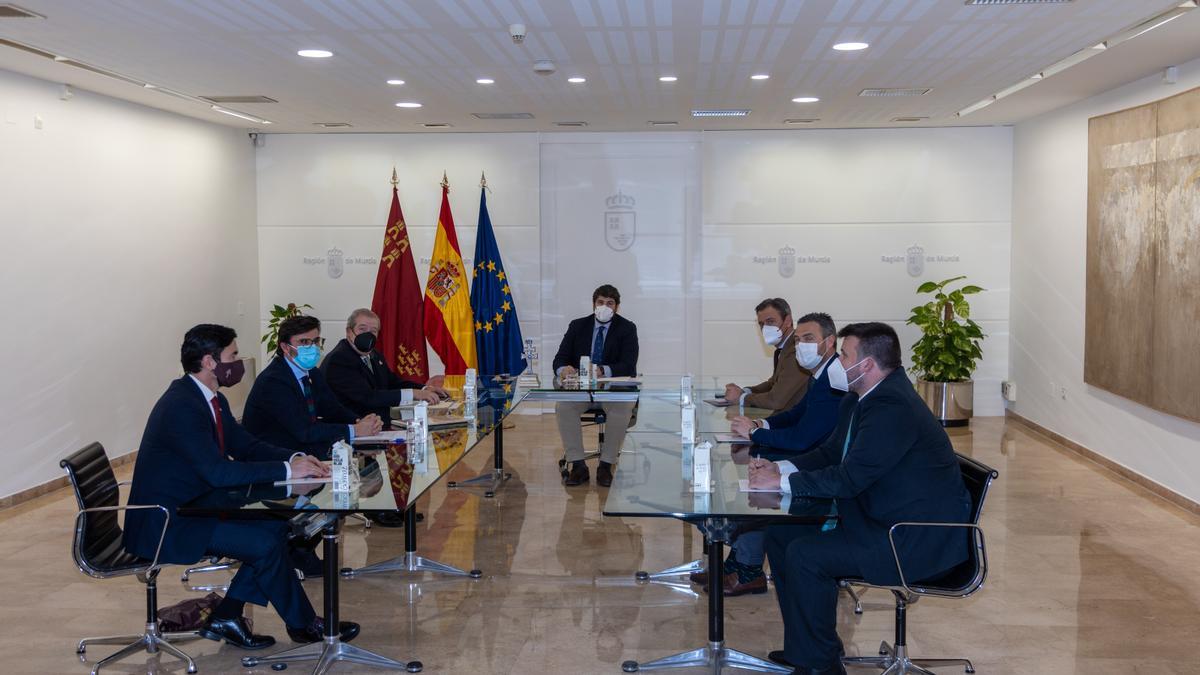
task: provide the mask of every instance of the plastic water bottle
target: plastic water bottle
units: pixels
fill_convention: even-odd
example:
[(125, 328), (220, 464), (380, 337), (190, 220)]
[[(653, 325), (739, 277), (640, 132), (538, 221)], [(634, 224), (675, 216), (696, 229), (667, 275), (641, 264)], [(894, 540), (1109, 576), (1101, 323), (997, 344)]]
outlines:
[(693, 470), (692, 479), (692, 487), (694, 492), (706, 493), (712, 491), (711, 476), (712, 472), (711, 455), (711, 443), (706, 441), (696, 445), (693, 454), (692, 466)]
[(466, 369), (464, 384), (464, 416), (467, 420), (476, 418), (477, 400), (476, 377), (476, 370), (472, 368)]
[(696, 424), (695, 405), (690, 402), (682, 406), (681, 421), (681, 436), (683, 444), (691, 444), (695, 443), (696, 437)]
[(592, 381), (592, 363), (589, 355), (580, 357), (579, 372), (579, 384), (580, 388), (590, 388)]
[(688, 405), (693, 403), (692, 386), (692, 374), (688, 374), (681, 377), (680, 386), (680, 401), (682, 405)]
[(331, 457), (332, 461), (331, 465), (332, 491), (336, 493), (346, 493), (351, 491), (351, 459), (353, 452), (351, 446), (344, 441), (340, 440), (332, 446)]
[(414, 417), (408, 426), (407, 441), (409, 453), (409, 463), (414, 464), (424, 461), (427, 452), (428, 438), (428, 404), (422, 400), (414, 408)]

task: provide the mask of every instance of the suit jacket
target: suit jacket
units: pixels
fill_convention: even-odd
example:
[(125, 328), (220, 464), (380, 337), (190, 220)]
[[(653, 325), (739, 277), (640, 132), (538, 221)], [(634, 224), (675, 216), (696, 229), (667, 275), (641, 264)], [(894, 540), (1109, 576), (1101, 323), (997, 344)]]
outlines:
[(829, 369), (827, 364), (818, 378), (813, 379), (799, 403), (785, 412), (775, 414), (767, 418), (769, 428), (757, 429), (751, 433), (750, 438), (755, 445), (780, 458), (787, 458), (807, 452), (817, 447), (830, 436), (836, 426), (843, 392), (833, 389), (829, 382)]
[(402, 379), (391, 370), (380, 353), (373, 351), (368, 355), (372, 365), (369, 369), (364, 363), (360, 354), (346, 339), (342, 339), (325, 357), (320, 368), (330, 388), (339, 402), (360, 417), (373, 413), (378, 414), (386, 423), (390, 423), (390, 407), (401, 403), (403, 389), (422, 389), (422, 384)]
[(355, 423), (357, 416), (339, 402), (327, 383), (321, 370), (315, 367), (308, 372), (318, 420), (314, 422), (310, 417), (302, 387), (283, 356), (276, 356), (256, 379), (245, 404), (243, 422), (247, 431), (267, 442), (283, 447), (305, 452), (321, 459), (328, 459), (333, 442), (350, 439), (348, 426)]
[[(249, 434), (233, 417), (224, 395), (218, 393), (226, 452), (222, 453), (218, 443), (211, 405), (190, 377), (186, 375), (172, 382), (150, 413), (140, 445), (134, 471), (129, 504), (163, 505), (171, 513), (160, 557), (163, 562), (184, 564), (194, 562), (202, 557), (218, 521), (211, 518), (188, 518), (176, 516), (176, 508), (217, 488), (281, 480), (288, 474), (283, 462), (288, 461), (292, 452), (266, 443)], [(145, 558), (153, 558), (162, 526), (161, 511), (145, 509), (126, 511), (124, 545), (127, 550)]]
[[(637, 372), (637, 364), (639, 349), (636, 324), (615, 313), (605, 336), (602, 365), (609, 366), (614, 377), (636, 376)], [(563, 366), (569, 366), (578, 369), (580, 357), (591, 356), (593, 341), (594, 316), (590, 314), (570, 322), (553, 362), (553, 369), (556, 373)]]
[[(897, 583), (899, 579), (886, 532), (896, 522), (967, 522), (970, 511), (970, 498), (962, 480), (958, 461), (947, 434), (915, 391), (903, 368), (897, 368), (860, 402), (856, 395), (843, 396), (836, 431), (817, 449), (791, 460), (799, 470), (789, 477), (793, 498), (808, 496), (837, 498), (847, 535), (866, 579), (873, 583)], [(930, 578), (967, 559), (967, 531), (956, 528), (900, 528), (895, 539), (909, 581)], [(842, 454), (848, 433), (851, 440), (843, 460)]]
[(811, 377), (808, 371), (800, 367), (795, 357), (795, 331), (776, 349), (773, 358), (773, 373), (769, 379), (749, 388), (751, 393), (747, 395), (744, 402), (746, 406), (768, 409), (777, 412), (785, 411), (797, 405), (806, 393)]

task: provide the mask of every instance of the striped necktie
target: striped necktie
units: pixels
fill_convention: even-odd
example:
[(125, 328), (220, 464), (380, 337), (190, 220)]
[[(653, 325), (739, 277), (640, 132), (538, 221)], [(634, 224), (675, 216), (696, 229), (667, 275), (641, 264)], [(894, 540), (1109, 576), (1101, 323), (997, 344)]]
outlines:
[(301, 378), (302, 387), (311, 422), (316, 422), (317, 418), (315, 400), (314, 401), (311, 385), (311, 381), (310, 376), (306, 375)]

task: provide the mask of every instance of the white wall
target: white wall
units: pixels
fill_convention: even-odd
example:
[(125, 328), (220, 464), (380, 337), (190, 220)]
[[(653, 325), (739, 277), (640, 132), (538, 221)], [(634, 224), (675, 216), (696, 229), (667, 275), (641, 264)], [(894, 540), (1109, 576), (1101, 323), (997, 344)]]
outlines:
[[(258, 151), (258, 224), (261, 295), (260, 333), (265, 330), (272, 304), (307, 303), (314, 307), (308, 312), (322, 320), (322, 333), (331, 343), (344, 336), (345, 320), (354, 308), (370, 307), (391, 199), (391, 171), (395, 165), (399, 179), (398, 192), (412, 244), (419, 280), (424, 290), (441, 202), (440, 184), (444, 170), (449, 178), (451, 209), (465, 265), (472, 265), (480, 197), (480, 172), (486, 172), (489, 186), (488, 209), (514, 295), (523, 335), (530, 338), (539, 334), (540, 253), (538, 187), (538, 143), (536, 134), (366, 134), (270, 135)], [(334, 248), (341, 251), (345, 265), (340, 278), (330, 275), (327, 259)], [(431, 373), (443, 372), (439, 358), (429, 349)]]
[[(1011, 128), (983, 128), (724, 132), (704, 134), (703, 223), (703, 372), (708, 376), (753, 383), (770, 375), (771, 361), (754, 321), (754, 306), (764, 297), (785, 297), (797, 316), (812, 311), (828, 312), (838, 325), (878, 319), (896, 328), (905, 347), (904, 364), (911, 365), (910, 348), (920, 332), (905, 324), (911, 308), (920, 302), (914, 290), (923, 282), (964, 275), (988, 291), (972, 297), (972, 315), (988, 336), (982, 346), (984, 356), (975, 374), (975, 413), (994, 416), (1004, 411), (998, 387), (1007, 372), (1009, 300), (1009, 245), (1011, 210)], [(923, 248), (924, 270), (908, 270), (906, 253), (913, 245)], [(789, 255), (797, 257), (792, 269), (778, 259)]]
[[(1157, 100), (1200, 85), (1200, 59), (1180, 66), (1178, 84), (1164, 87), (1158, 74), (1019, 124), (1015, 129), (1012, 279), (1011, 376), (1018, 385), (1018, 398), (1013, 411), (1193, 500), (1200, 500), (1200, 425), (1169, 416), (1083, 383), (1088, 118)], [(1178, 358), (1197, 358), (1194, 351)]]
[(245, 133), (77, 90), (72, 100), (60, 101), (57, 85), (0, 70), (0, 241), (5, 256), (0, 268), (0, 305), (3, 309), (5, 374), (0, 380), (0, 416), (5, 470), (0, 480), (0, 495), (8, 495), (63, 475), (56, 462), (94, 439), (102, 442), (113, 457), (136, 449), (149, 411), (170, 380), (180, 374), (179, 346), (186, 329), (199, 322), (219, 322), (238, 329), (242, 349), (254, 354), (258, 299), (257, 254), (254, 233), (254, 168), (252, 150)]

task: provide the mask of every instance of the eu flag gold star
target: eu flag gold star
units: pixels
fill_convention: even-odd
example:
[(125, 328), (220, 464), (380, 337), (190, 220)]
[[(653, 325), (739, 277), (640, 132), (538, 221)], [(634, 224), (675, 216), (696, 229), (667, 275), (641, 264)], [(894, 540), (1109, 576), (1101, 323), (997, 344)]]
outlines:
[(507, 301), (506, 301), (502, 304), (501, 309), (506, 312), (511, 310), (512, 309), (511, 304)]
[(491, 322), (489, 322), (484, 324), (484, 328), (485, 332), (490, 332), (493, 330), (493, 326)]
[(496, 324), (499, 324), (503, 322), (503, 316), (498, 313), (494, 315), (494, 320)]
[(506, 277), (505, 272), (502, 270), (497, 273), (497, 279), (501, 281), (504, 281)]
[(494, 272), (496, 269), (494, 261), (488, 261), (487, 266), (488, 271), (490, 271)]
[(501, 289), (503, 293), (507, 295), (511, 295), (510, 285), (505, 284)]
[(475, 323), (475, 327), (477, 331), (482, 330), (483, 326), (484, 325), (480, 322), (476, 321)]

